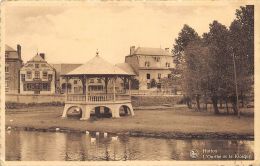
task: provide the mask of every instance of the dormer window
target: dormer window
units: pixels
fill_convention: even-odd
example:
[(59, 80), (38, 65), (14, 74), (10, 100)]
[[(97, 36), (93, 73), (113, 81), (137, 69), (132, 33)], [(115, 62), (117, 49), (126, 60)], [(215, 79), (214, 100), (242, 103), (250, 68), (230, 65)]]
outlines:
[(170, 67), (170, 63), (166, 62), (166, 67)]
[(145, 67), (150, 67), (150, 62), (148, 61), (145, 62)]
[(35, 64), (35, 68), (39, 68), (39, 64)]

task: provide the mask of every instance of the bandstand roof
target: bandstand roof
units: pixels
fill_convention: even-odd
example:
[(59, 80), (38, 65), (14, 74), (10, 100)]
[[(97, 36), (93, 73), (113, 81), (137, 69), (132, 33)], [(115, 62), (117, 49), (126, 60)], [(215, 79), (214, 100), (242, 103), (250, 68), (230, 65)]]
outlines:
[(134, 75), (133, 73), (129, 73), (112, 64), (108, 62), (102, 58), (97, 54), (96, 56), (84, 64), (75, 69), (70, 72), (64, 75), (67, 76), (86, 75), (103, 75), (101, 76), (108, 75), (114, 75), (129, 76)]

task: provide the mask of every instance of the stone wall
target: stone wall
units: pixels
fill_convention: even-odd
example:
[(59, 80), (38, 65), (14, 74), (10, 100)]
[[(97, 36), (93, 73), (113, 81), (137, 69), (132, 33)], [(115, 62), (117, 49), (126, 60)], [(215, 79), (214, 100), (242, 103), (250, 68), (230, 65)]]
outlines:
[[(63, 103), (65, 100), (65, 95), (52, 94), (48, 95), (38, 95), (20, 94), (6, 94), (6, 102), (15, 103), (23, 103), (27, 104), (32, 103), (44, 103), (59, 102)], [(155, 95), (151, 96), (145, 96), (147, 95), (142, 96), (138, 95), (139, 96), (132, 96), (132, 104), (134, 107), (141, 106), (152, 106), (167, 105), (171, 105), (175, 104), (181, 100), (182, 98), (183, 97), (179, 95), (172, 96), (174, 95), (164, 96), (159, 96)]]
[(21, 103), (26, 103), (24, 104), (32, 103), (40, 103), (57, 102), (64, 102), (65, 100), (65, 95), (55, 94), (38, 95), (28, 94), (6, 94), (5, 102)]
[(153, 96), (149, 95), (151, 96), (132, 96), (132, 105), (136, 107), (139, 106), (151, 106), (168, 105), (172, 105), (177, 103), (181, 100), (183, 96), (179, 95), (159, 96), (155, 95)]

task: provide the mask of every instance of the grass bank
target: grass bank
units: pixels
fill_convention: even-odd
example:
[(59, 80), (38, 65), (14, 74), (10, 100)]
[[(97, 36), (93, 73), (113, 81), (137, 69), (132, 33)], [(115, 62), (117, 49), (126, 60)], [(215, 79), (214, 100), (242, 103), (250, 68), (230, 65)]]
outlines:
[(116, 119), (111, 118), (93, 119), (86, 121), (82, 121), (75, 119), (63, 119), (61, 118), (63, 107), (53, 106), (46, 106), (42, 107), (35, 107), (16, 109), (8, 109), (6, 112), (6, 126), (11, 126), (12, 128), (28, 130), (54, 131), (57, 126), (63, 131), (72, 132), (96, 131), (123, 134), (127, 134), (133, 136), (144, 136), (170, 138), (209, 138), (232, 139), (253, 139), (254, 133), (254, 120), (253, 116), (242, 116), (239, 120), (236, 116), (228, 115), (215, 115), (210, 112), (195, 112), (183, 107), (178, 107), (169, 109), (145, 110), (135, 110), (135, 116), (131, 117), (129, 116)]

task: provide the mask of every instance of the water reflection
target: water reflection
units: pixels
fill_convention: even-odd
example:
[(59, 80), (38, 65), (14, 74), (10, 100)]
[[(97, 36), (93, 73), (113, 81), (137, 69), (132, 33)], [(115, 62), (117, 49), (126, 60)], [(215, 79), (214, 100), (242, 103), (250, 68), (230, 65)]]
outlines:
[[(77, 133), (63, 133), (39, 132), (17, 131), (12, 131), (6, 134), (6, 160), (11, 161), (15, 160), (30, 161), (42, 161), (46, 160), (51, 161), (88, 161), (92, 160), (99, 161), (103, 160), (107, 161), (111, 160), (116, 161), (123, 160), (121, 161), (132, 160), (193, 160), (190, 156), (190, 150), (196, 149), (199, 154), (196, 159), (204, 160), (210, 158), (205, 158), (205, 154), (202, 150), (216, 150), (218, 154), (247, 154), (251, 157), (247, 159), (254, 159), (253, 149), (254, 141), (236, 140), (187, 140), (165, 139), (138, 137), (119, 136), (117, 140), (113, 140), (110, 134), (106, 137), (104, 137), (102, 132), (98, 137), (94, 133), (90, 133), (89, 135)], [(91, 138), (96, 138), (96, 142), (91, 142)]]

